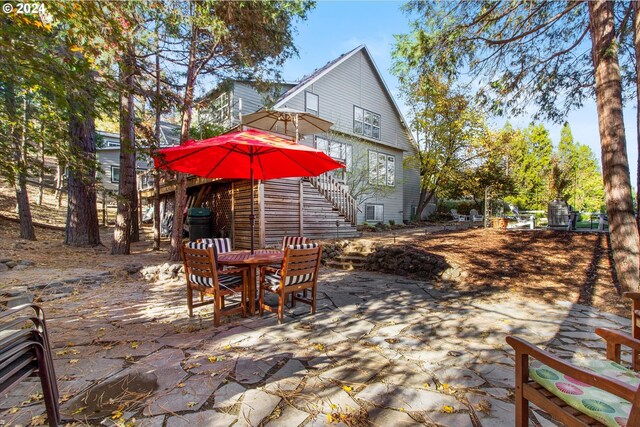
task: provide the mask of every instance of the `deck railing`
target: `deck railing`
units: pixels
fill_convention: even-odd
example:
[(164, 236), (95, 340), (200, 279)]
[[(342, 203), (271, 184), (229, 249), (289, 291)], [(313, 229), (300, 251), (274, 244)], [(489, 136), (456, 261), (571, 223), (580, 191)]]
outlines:
[(357, 201), (349, 193), (340, 182), (328, 174), (324, 174), (317, 177), (310, 177), (309, 181), (333, 206), (341, 214), (354, 226), (357, 224), (357, 214), (358, 210)]

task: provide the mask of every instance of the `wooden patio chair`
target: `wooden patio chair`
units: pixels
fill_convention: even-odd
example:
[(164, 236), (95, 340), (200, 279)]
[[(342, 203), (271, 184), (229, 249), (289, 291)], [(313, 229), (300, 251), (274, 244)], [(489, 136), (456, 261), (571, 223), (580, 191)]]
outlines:
[[(193, 317), (193, 309), (204, 305), (213, 304), (214, 308), (214, 325), (219, 327), (221, 317), (240, 313), (246, 318), (246, 300), (249, 281), (249, 269), (245, 267), (239, 268), (231, 268), (218, 271), (217, 266), (217, 254), (215, 246), (206, 243), (190, 242), (184, 245), (182, 249), (182, 255), (187, 286), (187, 301), (189, 316)], [(240, 295), (240, 301), (238, 305), (226, 309), (224, 298), (231, 295)], [(193, 290), (200, 292), (200, 302), (193, 302)], [(205, 295), (212, 295), (212, 299), (206, 300)]]
[[(290, 293), (292, 297), (292, 306), (298, 301), (311, 305), (311, 314), (315, 314), (316, 304), (316, 296), (318, 273), (322, 251), (322, 246), (315, 243), (310, 244), (290, 245), (285, 250), (284, 258), (281, 269), (277, 269), (270, 266), (262, 267), (260, 274), (259, 312), (262, 317), (264, 310), (275, 312), (272, 307), (265, 304), (265, 292), (270, 292), (278, 295), (278, 304), (277, 308), (278, 322), (282, 324), (284, 313), (284, 305)], [(297, 293), (307, 289), (311, 290), (311, 297), (307, 298), (306, 294), (298, 295)]]
[(208, 245), (212, 245), (215, 247), (218, 254), (223, 253), (229, 252), (233, 250), (232, 243), (230, 238), (205, 238), (197, 240), (198, 243), (202, 243)]
[(28, 377), (39, 376), (49, 425), (56, 426), (62, 422), (59, 410), (59, 392), (57, 387), (56, 378), (46, 327), (44, 313), (40, 307), (34, 304), (26, 304), (0, 312), (0, 395), (4, 395)]
[(595, 332), (607, 341), (607, 359), (581, 361), (584, 367), (573, 365), (519, 338), (510, 336), (506, 338), (507, 343), (513, 347), (516, 353), (515, 390), (515, 403), (516, 427), (528, 426), (529, 414), (529, 402), (533, 403), (567, 426), (640, 426), (640, 394), (637, 389), (640, 384), (640, 374), (619, 365), (621, 345), (640, 351), (640, 341), (619, 332), (598, 327)]
[[(633, 338), (640, 340), (640, 292), (624, 292), (623, 296), (632, 300), (631, 320), (632, 320), (631, 330)], [(640, 354), (640, 350), (632, 349), (632, 369), (636, 370), (640, 370), (640, 362), (639, 358)]]
[(284, 250), (291, 245), (298, 245), (311, 243), (311, 240), (309, 238), (301, 236), (284, 236), (282, 241), (281, 250), (285, 251)]

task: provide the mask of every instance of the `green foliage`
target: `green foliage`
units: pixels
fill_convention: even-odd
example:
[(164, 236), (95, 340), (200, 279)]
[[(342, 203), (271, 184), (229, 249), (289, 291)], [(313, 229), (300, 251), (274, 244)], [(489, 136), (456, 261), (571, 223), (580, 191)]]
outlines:
[(199, 140), (211, 138), (220, 135), (224, 132), (224, 128), (220, 125), (213, 123), (202, 123), (198, 122), (197, 124), (191, 127), (189, 132), (190, 138)]
[[(539, 107), (535, 119), (543, 117), (561, 121), (571, 109), (582, 107), (586, 99), (593, 98), (594, 71), (588, 34), (589, 22), (586, 3), (579, 2), (479, 1), (435, 1), (411, 0), (403, 7), (413, 20), (411, 33), (396, 37), (396, 50), (406, 59), (405, 68), (416, 74), (439, 73), (451, 78), (467, 75), (479, 85), (478, 100), (494, 114), (511, 116), (531, 112), (530, 106), (533, 102)], [(628, 48), (620, 50), (622, 71), (627, 77), (626, 89), (634, 90), (637, 77), (633, 69), (633, 32), (628, 25), (621, 32), (621, 38)], [(632, 2), (616, 2), (616, 26), (625, 19)]]
[(391, 218), (388, 222), (390, 226), (394, 226), (395, 224), (395, 220), (392, 219)]

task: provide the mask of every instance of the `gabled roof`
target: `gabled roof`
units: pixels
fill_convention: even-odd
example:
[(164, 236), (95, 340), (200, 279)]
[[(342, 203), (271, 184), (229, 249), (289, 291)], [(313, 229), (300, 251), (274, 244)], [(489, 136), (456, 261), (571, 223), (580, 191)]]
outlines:
[(275, 102), (273, 108), (281, 108), (295, 96), (303, 91), (312, 84), (330, 72), (342, 63), (361, 51), (366, 55), (373, 67), (374, 71), (385, 90), (387, 96), (395, 109), (397, 114), (411, 139), (415, 143), (414, 138), (404, 117), (381, 74), (366, 46), (363, 44), (329, 62), (322, 67), (317, 69), (310, 74), (302, 78), (298, 84), (287, 91)]

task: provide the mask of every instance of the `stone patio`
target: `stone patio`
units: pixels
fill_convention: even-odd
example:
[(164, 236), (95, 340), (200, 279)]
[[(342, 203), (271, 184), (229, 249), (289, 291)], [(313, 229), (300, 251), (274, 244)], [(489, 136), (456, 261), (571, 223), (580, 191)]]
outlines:
[[(251, 318), (227, 317), (220, 328), (214, 328), (210, 308), (196, 310), (197, 316), (187, 318), (183, 277), (158, 279), (148, 281), (97, 269), (83, 277), (70, 277), (59, 286), (30, 285), (30, 289), (42, 292), (54, 354), (63, 413), (79, 425), (192, 426), (324, 426), (399, 426), (424, 425), (493, 427), (513, 425), (513, 354), (504, 337), (511, 333), (548, 348), (560, 356), (578, 358), (595, 354), (603, 358), (605, 346), (593, 332), (596, 326), (629, 330), (630, 320), (559, 300), (554, 306), (518, 300), (509, 294), (480, 299), (460, 295), (440, 285), (390, 275), (322, 269), (320, 276), (317, 313), (311, 317), (304, 303), (287, 312), (284, 324), (278, 325), (274, 314)], [(25, 425), (42, 421), (44, 412), (38, 380), (22, 384), (0, 400), (0, 425)], [(544, 427), (556, 425), (534, 410), (536, 421)]]

